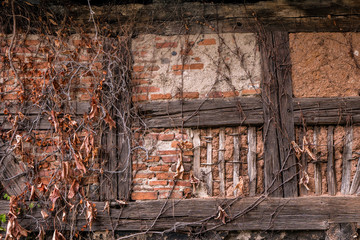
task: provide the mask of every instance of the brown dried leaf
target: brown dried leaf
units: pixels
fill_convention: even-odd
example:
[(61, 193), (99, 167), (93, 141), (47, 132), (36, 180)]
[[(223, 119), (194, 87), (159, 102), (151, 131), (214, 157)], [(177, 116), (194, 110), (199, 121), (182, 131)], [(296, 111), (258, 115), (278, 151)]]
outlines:
[(71, 199), (75, 196), (79, 189), (79, 185), (80, 186), (78, 181), (74, 180), (73, 181), (73, 182), (69, 190), (68, 197), (70, 199)]
[(104, 119), (104, 120), (110, 127), (110, 129), (115, 128), (116, 128), (116, 123), (111, 117), (109, 113), (106, 113), (106, 115)]
[(92, 229), (92, 225), (96, 217), (96, 211), (97, 211), (95, 207), (95, 205), (93, 205), (90, 201), (86, 201), (86, 209), (85, 213), (88, 224), (89, 224), (90, 230)]
[(176, 172), (173, 178), (176, 179), (183, 179), (184, 168), (183, 164), (182, 153), (180, 153), (180, 158), (178, 160), (176, 168)]
[(218, 208), (218, 214), (216, 218), (214, 219), (218, 219), (221, 220), (223, 224), (226, 224), (226, 217), (228, 217), (228, 216), (224, 209), (220, 206)]
[(109, 201), (106, 201), (104, 207), (103, 212), (106, 211), (109, 215), (110, 213), (110, 206)]
[(52, 212), (55, 208), (55, 204), (57, 199), (61, 197), (60, 192), (60, 191), (56, 185), (55, 185), (54, 189), (51, 194), (50, 193), (49, 199), (52, 203), (52, 208), (51, 210)]
[(86, 169), (84, 165), (81, 161), (81, 154), (77, 155), (78, 154), (74, 154), (74, 157), (77, 170), (78, 169), (84, 173), (86, 173)]
[(45, 210), (41, 210), (41, 214), (43, 218), (43, 219), (47, 219), (49, 216), (48, 214)]
[(66, 240), (66, 239), (61, 233), (56, 230), (55, 229), (52, 240)]
[(35, 186), (31, 186), (31, 192), (30, 196), (29, 201), (32, 201), (36, 194), (35, 191)]
[(5, 239), (20, 239), (22, 236), (27, 237), (29, 231), (20, 226), (16, 218), (16, 216), (12, 215), (9, 218), (7, 226), (7, 229)]

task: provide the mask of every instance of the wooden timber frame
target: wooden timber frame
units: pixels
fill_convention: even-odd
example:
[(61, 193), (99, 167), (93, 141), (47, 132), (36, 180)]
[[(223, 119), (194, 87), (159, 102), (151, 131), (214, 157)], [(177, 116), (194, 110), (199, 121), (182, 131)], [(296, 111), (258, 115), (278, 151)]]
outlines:
[[(231, 18), (220, 15), (225, 32), (254, 32), (252, 25), (257, 24), (263, 12), (267, 16), (262, 19), (267, 20), (260, 38), (260, 45), (263, 71), (262, 90), (262, 97), (254, 98), (244, 98), (176, 101), (157, 103), (147, 103), (139, 106), (139, 111), (148, 127), (155, 128), (184, 126), (191, 128), (237, 126), (241, 123), (247, 126), (262, 126), (267, 136), (264, 143), (265, 175), (266, 193), (257, 197), (226, 199), (222, 198), (212, 199), (186, 199), (132, 202), (122, 205), (112, 202), (109, 213), (103, 211), (106, 200), (113, 200), (120, 197), (127, 199), (129, 195), (131, 179), (130, 173), (120, 187), (120, 178), (106, 184), (107, 190), (103, 189), (96, 204), (98, 211), (97, 218), (93, 225), (92, 231), (108, 229), (111, 224), (116, 222), (115, 231), (186, 231), (200, 229), (207, 231), (216, 230), (222, 231), (259, 230), (333, 230), (345, 223), (360, 228), (360, 198), (351, 196), (335, 196), (297, 197), (298, 187), (295, 166), (295, 159), (290, 147), (290, 141), (295, 140), (294, 127), (305, 123), (309, 125), (345, 125), (350, 116), (353, 124), (360, 124), (360, 98), (306, 98), (296, 99), (292, 97), (291, 68), (289, 53), (288, 33), (299, 31), (349, 31), (360, 25), (360, 4), (355, 3), (348, 7), (355, 11), (349, 11), (346, 5), (339, 8), (328, 1), (323, 1), (317, 5), (308, 3), (303, 6), (304, 14), (286, 17), (270, 14), (278, 9), (291, 11), (293, 6), (281, 4), (249, 4), (247, 12), (240, 6), (228, 7), (237, 15)], [(109, 131), (104, 140), (109, 155), (108, 170), (115, 170), (121, 156), (130, 154), (120, 147), (126, 140), (115, 131)], [(168, 35), (181, 32), (176, 28), (177, 22), (167, 18), (165, 13), (163, 19), (155, 19), (154, 24), (166, 20), (170, 24), (159, 33)], [(229, 215), (225, 224), (215, 219), (220, 205)], [(333, 157), (330, 153), (328, 161), (329, 182), (334, 186)], [(30, 230), (34, 227), (33, 218), (23, 217), (19, 223)], [(159, 7), (155, 4), (144, 7), (139, 13), (153, 13)], [(80, 229), (86, 222), (84, 215), (79, 215), (75, 225)], [(83, 11), (75, 8), (70, 11), (82, 12), (78, 18), (88, 19), (87, 8)], [(0, 201), (0, 213), (8, 211), (8, 202)], [(333, 126), (328, 132), (329, 146), (333, 143)], [(44, 222), (38, 209), (34, 209), (34, 218)], [(49, 129), (49, 122), (40, 123), (39, 129)], [(209, 10), (208, 16), (213, 17), (219, 9)], [(330, 187), (329, 193), (334, 196), (337, 190)], [(344, 186), (344, 192), (352, 191), (350, 186)], [(35, 118), (37, 114), (36, 109), (29, 116)], [(79, 112), (83, 111), (89, 106), (81, 106)], [(358, 187), (360, 177), (356, 175)], [(319, 15), (312, 14), (320, 9)], [(195, 25), (191, 31), (198, 31)], [(239, 28), (241, 22), (247, 23)], [(65, 229), (69, 229), (70, 225), (65, 225)], [(215, 18), (209, 22), (219, 21)], [(50, 223), (53, 218), (45, 220)], [(349, 231), (355, 231), (352, 226)]]

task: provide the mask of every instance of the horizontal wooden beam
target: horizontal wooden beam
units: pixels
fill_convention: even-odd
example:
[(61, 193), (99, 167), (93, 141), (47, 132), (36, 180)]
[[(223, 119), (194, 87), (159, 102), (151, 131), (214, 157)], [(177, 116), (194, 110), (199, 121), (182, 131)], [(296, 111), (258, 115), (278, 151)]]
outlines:
[[(7, 130), (12, 129), (12, 124), (6, 120), (10, 114), (14, 117), (20, 112), (26, 117), (23, 119), (19, 119), (18, 123), (20, 128), (24, 126), (29, 126), (37, 130), (47, 130), (51, 129), (51, 124), (48, 120), (51, 110), (47, 109), (43, 109), (37, 105), (29, 104), (21, 105), (17, 103), (0, 103), (0, 129)], [(71, 113), (80, 116), (90, 111), (90, 106), (89, 102), (77, 102), (73, 101), (64, 106), (54, 106), (53, 110), (56, 112), (65, 113)], [(5, 109), (7, 110), (8, 114), (4, 114)]]
[[(172, 200), (167, 202), (163, 200), (139, 202), (130, 202), (122, 207), (115, 204), (110, 205), (110, 215), (104, 210), (105, 202), (96, 202), (97, 214), (95, 222), (93, 223), (92, 230), (111, 230), (111, 225), (116, 226), (116, 230), (123, 231), (143, 231), (152, 226), (151, 230), (160, 231), (171, 229), (179, 231), (192, 229), (196, 232), (196, 228), (201, 226), (203, 230), (213, 229), (220, 230), (324, 230), (329, 229), (329, 224), (334, 223), (356, 223), (358, 227), (360, 223), (360, 199), (356, 197), (345, 197), (341, 196), (333, 197), (327, 196), (323, 197), (274, 198), (245, 198), (236, 200), (232, 199), (194, 199)], [(36, 207), (32, 209), (32, 215), (41, 222), (50, 227), (54, 223), (51, 217), (45, 221), (41, 218), (40, 209)], [(19, 217), (20, 224), (30, 230), (35, 230), (34, 219), (29, 217)], [(218, 214), (219, 205), (227, 212), (226, 224), (222, 224), (220, 220), (215, 219)], [(79, 214), (74, 225), (79, 229), (87, 223), (84, 214)], [(0, 211), (3, 213), (7, 212), (8, 201), (0, 201)], [(63, 229), (69, 229), (71, 222), (67, 220), (67, 223), (63, 223)], [(164, 212), (158, 218), (159, 212), (164, 208)], [(226, 207), (231, 203), (233, 203), (230, 207)], [(155, 218), (157, 222), (153, 225)]]
[[(261, 98), (252, 97), (247, 98), (243, 97), (242, 98), (226, 99), (190, 100), (146, 103), (139, 106), (140, 114), (144, 116), (144, 121), (148, 127), (177, 127), (181, 126), (183, 121), (185, 127), (210, 127), (247, 125), (260, 125), (264, 124), (262, 103)], [(293, 98), (294, 123), (299, 126), (304, 122), (309, 125), (333, 125), (351, 123), (360, 123), (360, 97), (350, 97), (346, 98)]]
[[(350, 1), (340, 0), (335, 3), (331, 0), (319, 1), (303, 1), (299, 2), (287, 0), (283, 1), (259, 1), (252, 3), (241, 2), (240, 4), (221, 4), (194, 2), (186, 2), (179, 4), (169, 1), (145, 5), (137, 4), (102, 6), (93, 6), (92, 10), (95, 12), (95, 16), (103, 22), (107, 22), (109, 27), (113, 30), (120, 30), (126, 25), (131, 26), (135, 33), (148, 33), (169, 35), (206, 33), (223, 32), (257, 32), (261, 29), (265, 28), (269, 30), (293, 32), (334, 31), (358, 31), (360, 20), (360, 3), (357, 1)], [(88, 28), (92, 27), (88, 24), (89, 14), (88, 5), (83, 5), (70, 8), (70, 16), (79, 23), (83, 23), (84, 28)], [(58, 5), (57, 9), (61, 12), (62, 7)]]

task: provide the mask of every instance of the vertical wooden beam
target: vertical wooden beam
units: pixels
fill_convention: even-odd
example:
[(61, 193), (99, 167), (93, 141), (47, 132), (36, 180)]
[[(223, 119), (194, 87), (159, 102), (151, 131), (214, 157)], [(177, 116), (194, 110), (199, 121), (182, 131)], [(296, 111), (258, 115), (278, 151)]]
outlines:
[(274, 197), (283, 197), (283, 191), (281, 186), (282, 182), (280, 170), (280, 164), (277, 134), (276, 127), (278, 124), (279, 115), (278, 110), (278, 94), (277, 90), (278, 88), (276, 79), (276, 69), (274, 61), (275, 54), (274, 49), (273, 36), (271, 32), (266, 31), (259, 36), (260, 42), (263, 74), (261, 83), (262, 87), (262, 96), (264, 115), (264, 125), (263, 129), (264, 147), (264, 172), (265, 192), (270, 194)]
[(219, 147), (218, 152), (219, 150), (218, 157), (218, 167), (219, 171), (220, 187), (220, 196), (225, 196), (225, 130), (224, 128), (220, 128), (219, 135)]
[(352, 126), (347, 126), (345, 130), (345, 140), (343, 154), (342, 178), (341, 189), (341, 193), (345, 195), (350, 193), (351, 170), (352, 150), (353, 130)]
[(201, 146), (200, 139), (200, 130), (194, 130), (192, 131), (193, 139), (194, 154), (193, 167), (193, 172), (196, 177), (200, 179), (201, 179), (200, 159), (200, 144)]
[(297, 181), (296, 158), (291, 146), (291, 142), (295, 140), (294, 118), (293, 109), (293, 100), (291, 68), (290, 50), (289, 43), (289, 37), (287, 32), (274, 32), (273, 35), (275, 52), (276, 68), (276, 76), (278, 84), (278, 101), (279, 105), (278, 108), (280, 120), (280, 126), (277, 126), (277, 134), (279, 146), (280, 160), (284, 170), (282, 172), (283, 181), (284, 197), (296, 197), (298, 194), (297, 185)]
[(360, 183), (360, 159), (359, 157), (356, 170), (351, 186), (350, 190), (350, 194), (354, 194), (358, 190)]
[(276, 196), (293, 197), (297, 196), (297, 181), (296, 160), (291, 147), (291, 142), (295, 139), (294, 128), (292, 92), (291, 65), (288, 32), (264, 32), (260, 38), (263, 73), (262, 88), (262, 95), (264, 114), (264, 150), (265, 172), (265, 189), (269, 192), (273, 192), (272, 196)]
[(250, 196), (255, 196), (256, 192), (256, 181), (257, 177), (256, 160), (256, 127), (249, 127), (248, 130), (248, 147), (247, 162), (248, 166), (249, 184)]
[(239, 184), (240, 164), (240, 140), (239, 142), (240, 136), (240, 127), (238, 133), (239, 134), (234, 133), (233, 140), (234, 147), (233, 162), (233, 180), (234, 196), (237, 196), (238, 192), (237, 187), (236, 189), (238, 182)]
[(124, 200), (128, 200), (130, 197), (131, 177), (132, 177), (131, 173), (132, 169), (132, 162), (130, 149), (131, 147), (131, 141), (130, 136), (128, 136), (123, 132), (125, 131), (120, 131), (117, 136), (117, 141), (118, 139), (117, 146), (118, 154), (117, 159), (114, 160), (117, 162), (117, 169), (116, 167), (117, 175), (116, 174), (118, 183), (117, 188), (118, 194), (118, 198)]
[(206, 175), (206, 184), (208, 195), (211, 196), (213, 195), (213, 185), (212, 166), (212, 138), (211, 129), (208, 129), (207, 132), (208, 133), (206, 138), (207, 146), (207, 156)]
[(333, 126), (329, 126), (328, 128), (327, 143), (328, 158), (327, 165), (327, 179), (328, 191), (329, 195), (336, 195), (336, 180), (335, 173), (334, 154), (334, 128)]
[[(306, 177), (303, 175), (307, 174), (308, 166), (307, 161), (307, 157), (306, 153), (302, 153), (301, 156), (300, 164), (301, 166), (300, 177), (302, 178)], [(305, 129), (301, 129), (299, 135), (299, 144), (302, 149), (304, 149), (304, 146), (303, 139), (306, 134)], [(302, 184), (299, 190), (301, 195), (307, 195), (308, 193), (308, 191), (304, 184)]]
[(322, 191), (322, 181), (321, 166), (319, 157), (317, 153), (318, 153), (318, 140), (320, 132), (320, 130), (318, 126), (316, 126), (314, 127), (313, 140), (313, 144), (315, 152), (316, 160), (314, 170), (315, 191), (316, 196), (317, 195), (321, 195)]

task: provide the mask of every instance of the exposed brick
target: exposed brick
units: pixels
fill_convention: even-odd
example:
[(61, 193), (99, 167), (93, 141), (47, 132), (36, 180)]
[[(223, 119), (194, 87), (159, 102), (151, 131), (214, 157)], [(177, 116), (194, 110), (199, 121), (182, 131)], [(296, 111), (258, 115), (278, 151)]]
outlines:
[(149, 156), (149, 158), (145, 161), (150, 162), (159, 162), (160, 161), (160, 157), (158, 156)]
[(174, 65), (172, 66), (172, 70), (176, 71), (181, 70), (189, 70), (190, 69), (190, 65), (188, 64), (184, 64), (186, 65)]
[(204, 68), (204, 64), (200, 63), (195, 63), (197, 64), (191, 64), (190, 67), (191, 70), (196, 69), (203, 69)]
[[(178, 191), (173, 191), (170, 197), (172, 199), (179, 199), (183, 198), (183, 193)], [(159, 197), (160, 199), (164, 199), (168, 198), (168, 197), (170, 193), (170, 191), (165, 191), (167, 192), (161, 192), (159, 193)]]
[(159, 180), (172, 180), (175, 174), (176, 173), (172, 173), (168, 172), (169, 173), (158, 173), (156, 174), (156, 178)]
[(171, 168), (170, 167), (169, 165), (157, 165), (159, 166), (154, 166), (149, 168), (151, 172), (152, 171), (167, 171)]
[(210, 39), (204, 39), (199, 42), (198, 45), (215, 45), (216, 43), (216, 39), (212, 38)]
[(261, 90), (259, 89), (245, 89), (241, 91), (241, 93), (243, 96), (250, 95), (256, 95), (261, 93)]
[(175, 134), (173, 133), (169, 133), (171, 134), (159, 134), (158, 139), (158, 140), (165, 141), (170, 141), (174, 139), (175, 138)]
[(136, 173), (135, 178), (146, 178), (150, 179), (156, 176), (155, 175), (154, 173)]
[(149, 71), (157, 71), (161, 68), (158, 66), (151, 66), (146, 69)]
[(158, 196), (158, 193), (156, 192), (132, 192), (131, 196), (132, 200), (156, 200)]
[(29, 46), (32, 45), (36, 45), (36, 46), (40, 44), (40, 41), (38, 40), (25, 40), (24, 44), (25, 42), (25, 45)]
[(176, 162), (178, 158), (178, 156), (174, 155), (176, 156), (162, 156), (161, 158), (165, 163), (169, 163)]
[[(190, 187), (193, 185), (189, 182), (191, 181), (178, 180), (177, 182), (176, 180), (176, 186), (179, 186)], [(171, 181), (169, 184), (171, 185), (169, 186), (173, 186), (174, 184), (175, 183)]]
[(151, 100), (160, 100), (171, 99), (172, 97), (170, 93), (166, 93), (168, 94), (153, 94), (150, 96)]
[(148, 167), (144, 164), (133, 164), (132, 167), (132, 169), (136, 171), (139, 170), (146, 170), (147, 168)]
[(149, 80), (139, 79), (133, 79), (131, 82), (132, 85), (134, 86), (138, 85), (149, 84), (150, 82)]
[(138, 86), (133, 88), (134, 93), (141, 93), (156, 92), (160, 91), (160, 88), (152, 86)]
[(146, 101), (148, 100), (148, 96), (146, 95), (134, 95), (136, 96), (132, 96), (132, 101), (135, 102)]
[[(183, 92), (182, 95), (183, 98), (195, 99), (199, 98), (199, 93), (197, 92)], [(175, 98), (179, 98), (182, 96), (179, 94), (180, 93), (176, 94)]]
[(163, 42), (161, 43), (156, 43), (156, 47), (157, 49), (164, 48), (174, 48), (178, 46), (178, 43), (176, 42)]
[(201, 62), (201, 58), (199, 57), (194, 57), (193, 59), (197, 62)]
[(152, 180), (154, 181), (149, 181), (149, 185), (151, 186), (155, 186), (158, 185), (165, 186), (169, 183), (168, 182), (167, 180)]
[(181, 152), (180, 150), (158, 150), (157, 153), (159, 155), (173, 155), (177, 154)]
[(151, 77), (151, 74), (149, 73), (133, 73), (132, 76), (133, 79), (145, 79)]
[(136, 72), (140, 72), (144, 71), (144, 66), (133, 66), (133, 71)]
[(180, 53), (181, 55), (186, 56), (192, 56), (194, 54), (193, 50), (184, 50), (186, 49), (180, 51)]
[(174, 141), (171, 143), (171, 147), (174, 148), (178, 148), (179, 141), (178, 143), (178, 141)]
[(227, 98), (228, 97), (232, 97), (239, 96), (239, 92), (237, 91), (228, 91), (230, 92), (225, 92), (221, 93), (223, 94), (223, 97)]

